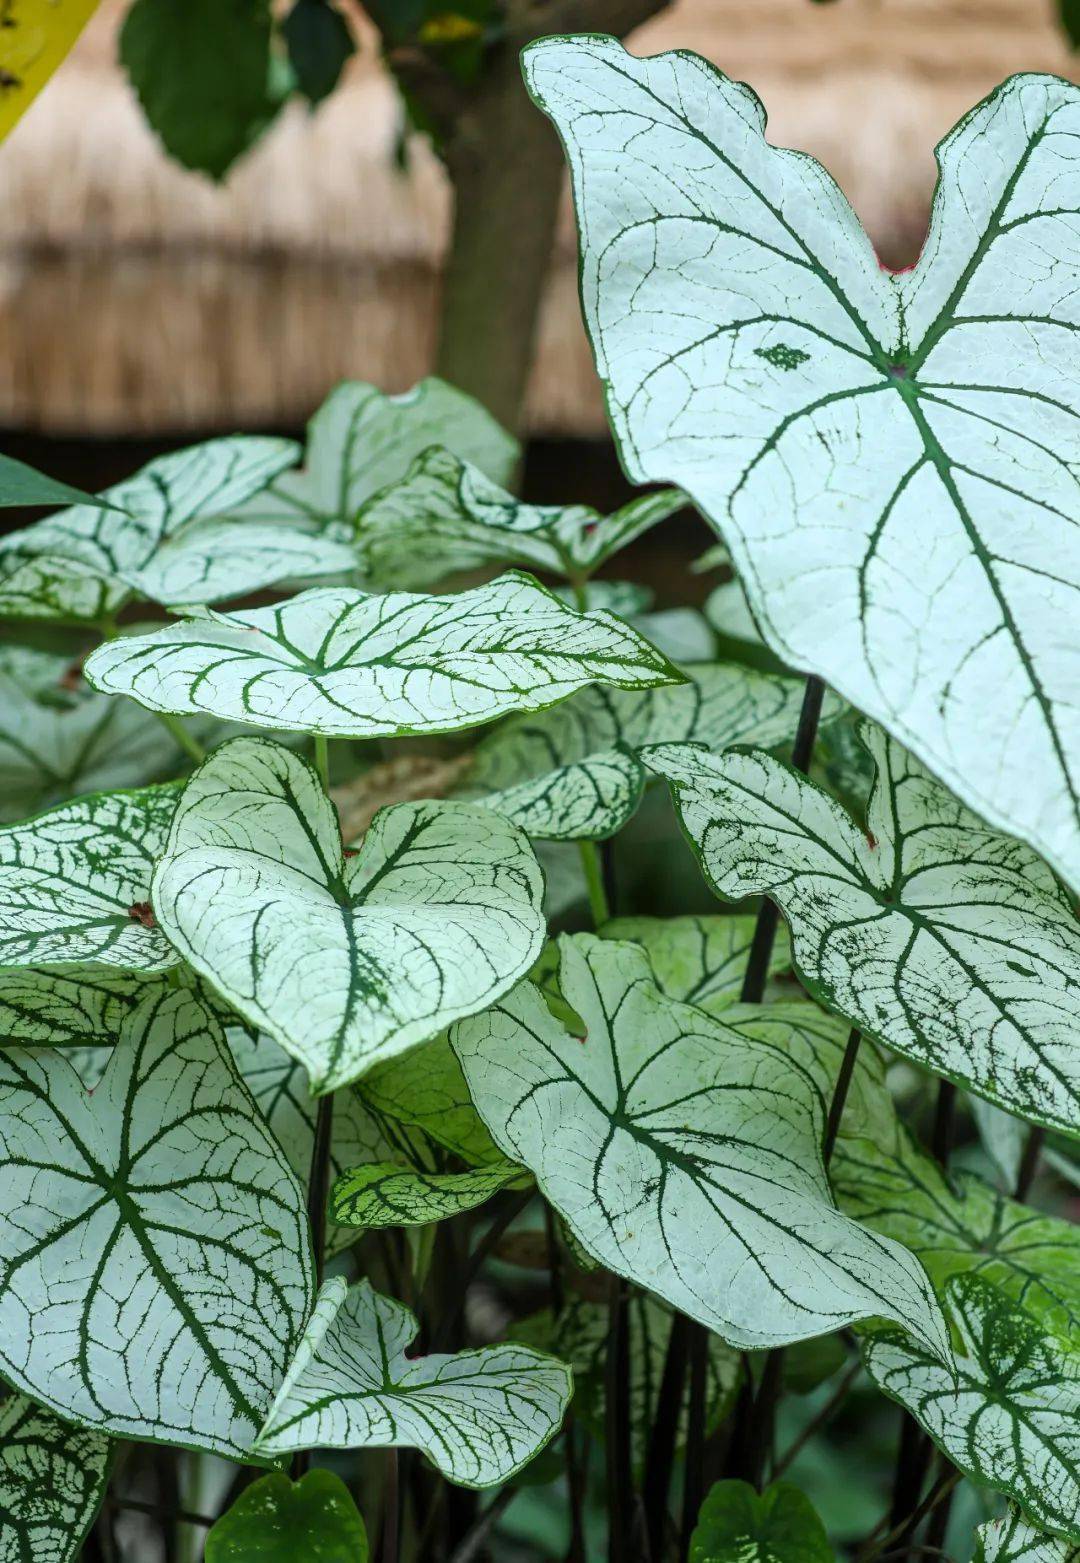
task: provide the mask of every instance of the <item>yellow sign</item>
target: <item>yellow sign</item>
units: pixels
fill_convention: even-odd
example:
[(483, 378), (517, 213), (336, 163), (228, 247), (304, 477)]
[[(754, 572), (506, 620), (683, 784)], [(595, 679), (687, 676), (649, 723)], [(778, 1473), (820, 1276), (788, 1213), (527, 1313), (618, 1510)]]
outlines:
[(0, 0), (0, 140), (7, 134), (64, 59), (98, 4), (98, 0)]

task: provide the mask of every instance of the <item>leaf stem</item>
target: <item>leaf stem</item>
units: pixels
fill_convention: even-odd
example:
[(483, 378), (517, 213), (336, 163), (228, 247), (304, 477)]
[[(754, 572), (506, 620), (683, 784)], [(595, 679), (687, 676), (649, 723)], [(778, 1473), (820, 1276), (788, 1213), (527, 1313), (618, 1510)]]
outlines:
[(857, 1563), (868, 1563), (877, 1558), (894, 1542), (910, 1533), (944, 1499), (950, 1494), (961, 1478), (961, 1472), (951, 1467), (942, 1474), (926, 1496), (911, 1513), (891, 1529), (873, 1546), (859, 1554)]
[[(326, 1212), (330, 1180), (334, 1093), (329, 1092), (320, 1098), (317, 1111), (308, 1185), (307, 1213), (312, 1235), (315, 1287), (317, 1293), (323, 1282), (325, 1271)], [(293, 1460), (291, 1473), (294, 1480), (298, 1480), (310, 1469), (312, 1450), (306, 1449), (297, 1452)]]
[(450, 1557), (449, 1563), (472, 1563), (479, 1553), (486, 1538), (521, 1490), (520, 1486), (504, 1486), (489, 1505), (484, 1509)]
[(1030, 1130), (1020, 1162), (1014, 1194), (1014, 1198), (1021, 1201), (1026, 1200), (1036, 1174), (1046, 1134), (1045, 1127), (1034, 1125)]
[(595, 842), (588, 840), (580, 840), (578, 844), (588, 895), (590, 910), (594, 927), (598, 929), (610, 920), (610, 913), (599, 854)]
[(773, 1481), (780, 1478), (788, 1469), (808, 1442), (826, 1425), (846, 1399), (861, 1369), (861, 1360), (857, 1358), (847, 1369), (829, 1400), (807, 1424), (774, 1466), (770, 1474)]
[(931, 1134), (931, 1151), (943, 1168), (947, 1168), (951, 1153), (955, 1124), (956, 1102), (957, 1094), (955, 1084), (942, 1078), (939, 1083), (934, 1121)]
[(661, 1377), (656, 1411), (647, 1452), (644, 1497), (650, 1552), (653, 1560), (664, 1557), (668, 1497), (685, 1382), (692, 1322), (680, 1312), (673, 1319)]
[(623, 1278), (613, 1275), (609, 1279), (608, 1318), (609, 1322), (605, 1366), (605, 1436), (609, 1563), (624, 1563), (629, 1555), (629, 1519), (632, 1509), (632, 1467), (631, 1463), (629, 1386), (630, 1372), (627, 1309), (629, 1285)]
[(167, 1512), (161, 1505), (128, 1498), (112, 1496), (110, 1500), (114, 1507), (146, 1514), (161, 1519), (171, 1516), (185, 1524), (210, 1528), (215, 1522), (215, 1518), (182, 1508), (177, 1508)]
[(198, 766), (206, 758), (206, 750), (185, 727), (182, 721), (170, 713), (159, 711), (153, 713), (170, 733), (176, 742)]
[(386, 1450), (383, 1519), (380, 1552), (380, 1563), (398, 1563), (399, 1553), (400, 1510), (401, 1505), (399, 1453), (397, 1447), (391, 1446)]
[(325, 793), (329, 794), (329, 771), (328, 740), (325, 735), (317, 733), (313, 735), (314, 741), (314, 763)]
[(835, 1084), (830, 1104), (823, 1143), (823, 1158), (825, 1166), (829, 1166), (839, 1131), (844, 1109), (860, 1046), (862, 1032), (857, 1028), (851, 1028)]
[(531, 1201), (536, 1192), (535, 1188), (527, 1188), (515, 1199), (506, 1203), (500, 1215), (493, 1220), (484, 1235), (469, 1256), (456, 1280), (458, 1299), (457, 1308), (446, 1308), (435, 1332), (430, 1349), (432, 1353), (445, 1350), (459, 1311), (462, 1306), (469, 1286), (505, 1232)]

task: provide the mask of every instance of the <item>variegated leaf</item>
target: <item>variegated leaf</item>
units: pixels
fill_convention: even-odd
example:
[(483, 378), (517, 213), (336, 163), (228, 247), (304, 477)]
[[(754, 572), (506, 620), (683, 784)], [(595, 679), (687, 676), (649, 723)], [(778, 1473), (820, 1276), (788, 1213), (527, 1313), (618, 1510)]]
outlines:
[(872, 1335), (863, 1348), (868, 1374), (884, 1392), (904, 1405), (962, 1473), (1013, 1498), (1036, 1524), (1073, 1542), (1080, 1541), (1080, 1378), (1074, 1353), (1064, 1351), (1025, 1311), (979, 1275), (954, 1275), (945, 1288), (965, 1352), (951, 1368), (929, 1355), (920, 1345), (892, 1330)]
[(761, 892), (775, 898), (791, 925), (794, 963), (812, 994), (881, 1041), (1019, 1115), (1080, 1134), (1080, 1051), (1076, 1044), (1080, 997), (1075, 976), (1080, 955), (1080, 932), (1068, 898), (1030, 848), (983, 825), (902, 748), (868, 723), (862, 734), (878, 768), (864, 832), (840, 805), (801, 775), (762, 753), (714, 755), (679, 745), (649, 750), (645, 762), (670, 782), (682, 821), (714, 889), (730, 900)]
[[(610, 920), (600, 931), (604, 938), (636, 941), (646, 950), (658, 988), (671, 998), (703, 1008), (716, 1015), (738, 1001), (756, 925), (755, 916), (729, 916), (626, 917)], [(790, 953), (785, 928), (779, 928), (770, 953), (768, 973), (774, 976), (790, 968)]]
[(0, 1556), (11, 1563), (74, 1563), (101, 1504), (107, 1484), (110, 1464), (110, 1441), (99, 1433), (74, 1427), (18, 1394), (10, 1394), (0, 1406)]
[(75, 965), (46, 968), (11, 967), (0, 972), (0, 1042), (16, 1042), (26, 1045), (80, 1047), (92, 1042), (100, 1047), (113, 1041), (123, 1017), (144, 990), (144, 980), (105, 968)]
[(449, 449), (432, 448), (416, 459), (403, 480), (378, 494), (362, 507), (357, 520), (357, 540), (363, 552), (366, 575), (375, 590), (428, 588), (452, 574), (492, 564), (512, 564), (581, 580), (644, 532), (685, 506), (685, 497), (673, 490), (638, 497), (606, 518), (587, 505), (537, 506), (519, 501)]
[(270, 740), (241, 737), (216, 749), (188, 782), (154, 878), (153, 901), (162, 927), (181, 954), (248, 1022), (266, 1031), (308, 1070), (313, 1089), (320, 1094), (354, 1079), (375, 1063), (429, 1039), (450, 1022), (492, 1002), (527, 971), (542, 945), (541, 873), (523, 835), (501, 818), (473, 805), (430, 802), (400, 804), (378, 813), (358, 852), (344, 852), (334, 809), (311, 766)]
[(122, 793), (104, 793), (79, 799), (23, 823), (0, 829), (0, 966), (38, 966), (83, 963), (146, 971), (160, 970), (175, 964), (178, 957), (157, 926), (149, 902), (152, 867), (165, 845), (180, 789), (173, 785)]
[(303, 470), (277, 475), (264, 490), (233, 511), (248, 521), (277, 523), (302, 521), (320, 528), (334, 522), (352, 524), (363, 502), (379, 491), (402, 480), (414, 460), (431, 446), (444, 445), (470, 461), (496, 483), (510, 480), (521, 455), (516, 441), (496, 423), (479, 402), (440, 379), (426, 378), (404, 394), (388, 396), (372, 385), (351, 381), (339, 384), (309, 422)]
[(504, 1160), (475, 1109), (459, 1063), (445, 1034), (376, 1066), (365, 1073), (353, 1088), (369, 1109), (380, 1117), (421, 1133), (472, 1166), (486, 1166)]
[(772, 1346), (813, 1336), (877, 1314), (901, 1321), (933, 1350), (948, 1356), (945, 1328), (926, 1275), (909, 1253), (852, 1222), (834, 1209), (821, 1158), (825, 1106), (812, 1075), (781, 1049), (663, 995), (655, 985), (644, 952), (636, 945), (579, 936), (560, 940), (562, 993), (587, 1026), (584, 1038), (568, 1035), (531, 984), (523, 984), (486, 1013), (455, 1026), (450, 1033), (478, 1109), (505, 1155), (529, 1167), (584, 1249), (611, 1270), (656, 1293), (736, 1346)]
[(1080, 1556), (1080, 1546), (1039, 1530), (1028, 1520), (1017, 1506), (1009, 1505), (1005, 1515), (978, 1528), (975, 1563), (1076, 1563)]
[(319, 528), (299, 522), (274, 524), (217, 517), (192, 524), (166, 540), (144, 567), (128, 577), (140, 597), (168, 605), (206, 604), (236, 599), (284, 583), (357, 572), (360, 558), (348, 529), (336, 523)]
[(372, 1163), (354, 1166), (336, 1181), (331, 1192), (329, 1212), (332, 1221), (347, 1229), (424, 1226), (456, 1216), (479, 1206), (505, 1188), (528, 1177), (519, 1166), (504, 1162), (462, 1172), (435, 1173), (414, 1171), (394, 1163)]
[(106, 619), (138, 590), (139, 572), (151, 564), (159, 548), (188, 524), (218, 514), (251, 495), (296, 459), (297, 447), (289, 440), (266, 438), (232, 438), (215, 440), (155, 459), (138, 474), (106, 491), (109, 507), (89, 504), (72, 507), (0, 540), (0, 614), (17, 617), (41, 617), (94, 622)]
[(1080, 90), (1054, 76), (1016, 75), (964, 117), (937, 149), (940, 176), (927, 243), (915, 269), (897, 276), (882, 268), (850, 205), (819, 163), (766, 142), (764, 110), (754, 94), (687, 51), (635, 59), (610, 38), (544, 39), (525, 54), (529, 87), (563, 134), (573, 174), (581, 239), (583, 307), (623, 461), (632, 479), (678, 483), (723, 534), (765, 639), (789, 666), (814, 671), (885, 726), (982, 816), (1025, 839), (1080, 885), (1080, 730), (1075, 713), (1080, 664), (1075, 634), (1080, 572), (1076, 516), (1080, 463), (1077, 365)]
[(824, 1525), (808, 1497), (798, 1488), (787, 1482), (774, 1482), (759, 1494), (749, 1483), (739, 1480), (718, 1481), (704, 1499), (690, 1543), (688, 1563), (742, 1563), (750, 1557), (757, 1563), (834, 1563), (835, 1556)]
[(609, 614), (577, 614), (528, 577), (511, 573), (488, 585), (445, 598), (402, 593), (374, 596), (349, 588), (313, 589), (277, 606), (227, 614), (210, 611), (148, 634), (106, 642), (86, 659), (86, 677), (105, 693), (128, 695), (151, 710), (190, 715), (202, 713), (257, 726), (345, 737), (368, 737), (452, 731), (491, 721), (510, 712), (541, 709), (596, 681), (634, 689), (681, 682), (682, 675), (634, 631)]
[(529, 1348), (509, 1343), (451, 1355), (405, 1356), (418, 1330), (415, 1318), (404, 1305), (374, 1292), (365, 1280), (350, 1289), (338, 1278), (325, 1284), (312, 1320), (255, 1446), (264, 1457), (278, 1457), (305, 1448), (419, 1447), (450, 1482), (469, 1487), (483, 1487), (506, 1481), (532, 1459), (558, 1430), (571, 1392), (571, 1374), (564, 1363)]
[(304, 1196), (233, 1066), (217, 1024), (191, 993), (156, 983), (124, 1021), (102, 1080), (91, 1096), (59, 1051), (0, 1050), (0, 1150), (5, 1166), (0, 1223), (0, 1367), (6, 1380), (74, 1422), (123, 1437), (166, 1442), (243, 1458), (261, 1423), (285, 1362), (297, 1345), (310, 1304), (310, 1252)]
[[(792, 740), (802, 699), (802, 683), (727, 664), (707, 664), (685, 668), (688, 682), (676, 688), (626, 692), (592, 688), (548, 711), (510, 721), (481, 743), (461, 792), (504, 814), (532, 836), (550, 839), (601, 839), (619, 831), (637, 809), (647, 774), (637, 755), (642, 746), (687, 740), (719, 750), (733, 743), (758, 743), (768, 748)], [(836, 713), (832, 701), (825, 714)]]

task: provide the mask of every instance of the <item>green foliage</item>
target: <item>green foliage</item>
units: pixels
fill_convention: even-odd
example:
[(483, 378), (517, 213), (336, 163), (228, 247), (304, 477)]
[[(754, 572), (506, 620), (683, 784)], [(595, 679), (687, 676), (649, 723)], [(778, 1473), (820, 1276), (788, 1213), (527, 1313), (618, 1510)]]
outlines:
[(264, 1476), (247, 1488), (207, 1535), (204, 1563), (281, 1563), (285, 1558), (309, 1559), (313, 1563), (367, 1563), (369, 1552), (365, 1525), (343, 1480), (329, 1471), (316, 1468), (294, 1483), (280, 1472)]
[(333, 91), (348, 60), (356, 48), (349, 25), (333, 0), (296, 0), (282, 23), (282, 33), (299, 91), (315, 106)]
[(760, 1495), (744, 1481), (720, 1481), (712, 1488), (704, 1502), (691, 1540), (689, 1563), (740, 1563), (749, 1556), (761, 1563), (831, 1563), (834, 1555), (821, 1521), (808, 1499), (796, 1486), (783, 1482), (774, 1483)]

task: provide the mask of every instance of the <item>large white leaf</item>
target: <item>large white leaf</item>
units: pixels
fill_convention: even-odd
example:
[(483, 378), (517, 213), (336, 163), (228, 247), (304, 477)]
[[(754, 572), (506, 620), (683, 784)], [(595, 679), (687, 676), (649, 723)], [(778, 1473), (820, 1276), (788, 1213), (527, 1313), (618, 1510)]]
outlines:
[(490, 584), (446, 598), (403, 593), (371, 595), (346, 587), (309, 590), (280, 605), (227, 614), (210, 611), (148, 634), (111, 641), (99, 646), (85, 662), (88, 682), (107, 693), (128, 695), (149, 709), (188, 715), (203, 713), (263, 727), (346, 737), (366, 737), (451, 731), (490, 721), (509, 712), (542, 709), (596, 680), (634, 689), (680, 682), (682, 675), (635, 631), (607, 613), (580, 614), (528, 577), (511, 572)]
[(110, 1441), (100, 1434), (67, 1425), (49, 1411), (36, 1406), (21, 1395), (11, 1394), (0, 1407), (0, 1557), (7, 1563), (74, 1563), (96, 1515), (107, 1485), (110, 1457)]
[(1021, 1308), (979, 1275), (954, 1275), (945, 1292), (964, 1348), (951, 1369), (927, 1354), (918, 1344), (892, 1330), (872, 1336), (863, 1348), (866, 1369), (879, 1388), (906, 1407), (964, 1475), (1011, 1496), (1034, 1522), (1055, 1534), (1080, 1542), (1080, 1381), (1075, 1354), (1063, 1351)]
[(26, 1045), (63, 1045), (79, 1047), (89, 1043), (99, 1045), (112, 1042), (122, 1018), (143, 990), (143, 980), (112, 969), (77, 966), (39, 969), (24, 967), (6, 968), (0, 975), (0, 1042), (19, 1042)]
[(0, 1050), (0, 1151), (5, 1167), (0, 1205), (0, 1367), (6, 1380), (72, 1421), (122, 1436), (244, 1456), (303, 1328), (310, 1301), (310, 1251), (303, 1193), (236, 1072), (216, 1023), (191, 993), (158, 983), (124, 1021), (103, 1078), (91, 1096), (59, 1051)]
[(909, 1253), (842, 1216), (833, 1205), (821, 1158), (825, 1105), (812, 1075), (781, 1049), (663, 995), (655, 985), (645, 953), (636, 945), (579, 936), (561, 940), (561, 992), (586, 1025), (585, 1039), (567, 1034), (535, 988), (525, 983), (489, 1011), (457, 1026), (450, 1033), (478, 1109), (505, 1155), (528, 1166), (585, 1250), (608, 1268), (659, 1295), (733, 1344), (748, 1347), (774, 1346), (830, 1331), (875, 1314), (900, 1321), (934, 1349), (948, 1355), (945, 1327), (925, 1273)]
[(333, 807), (309, 764), (269, 740), (241, 737), (215, 750), (187, 784), (154, 877), (153, 900), (161, 925), (182, 955), (251, 1023), (266, 1031), (307, 1068), (317, 1093), (345, 1084), (378, 1061), (427, 1040), (450, 1022), (492, 1002), (527, 971), (543, 943), (542, 875), (523, 835), (501, 818), (473, 805), (430, 802), (400, 804), (377, 814), (358, 853), (344, 852)]
[(183, 528), (174, 538), (167, 539), (143, 568), (127, 576), (141, 597), (166, 604), (203, 604), (239, 598), (281, 583), (356, 572), (360, 557), (347, 528), (332, 524), (319, 528), (299, 522), (274, 524), (218, 517)]
[(137, 588), (139, 572), (152, 562), (159, 547), (188, 523), (219, 514), (248, 497), (295, 460), (298, 448), (291, 441), (274, 438), (231, 438), (210, 441), (154, 460), (138, 474), (106, 491), (110, 506), (77, 505), (0, 541), (0, 614), (22, 617), (53, 617), (97, 622), (113, 614)]
[(1080, 932), (1070, 904), (1051, 874), (1029, 848), (984, 826), (900, 746), (867, 723), (861, 731), (878, 769), (864, 832), (837, 802), (801, 775), (762, 753), (713, 755), (681, 745), (649, 750), (645, 761), (670, 781), (681, 818), (713, 887), (730, 900), (761, 892), (776, 900), (791, 925), (794, 962), (810, 991), (865, 1031), (930, 1068), (1025, 1117), (1080, 1134), (1080, 990), (1076, 985)]
[(309, 422), (304, 469), (282, 474), (234, 512), (250, 521), (329, 523), (352, 523), (362, 503), (376, 492), (403, 479), (412, 462), (429, 447), (442, 444), (473, 463), (494, 482), (510, 481), (519, 459), (519, 446), (475, 399), (434, 377), (425, 379), (403, 394), (388, 396), (370, 384), (352, 381), (339, 384)]
[(305, 1448), (418, 1447), (452, 1483), (473, 1488), (503, 1483), (528, 1463), (558, 1431), (571, 1391), (571, 1373), (564, 1363), (523, 1345), (505, 1344), (449, 1355), (405, 1356), (418, 1330), (415, 1318), (404, 1305), (374, 1292), (366, 1280), (349, 1289), (336, 1278), (324, 1286), (312, 1321), (255, 1445), (263, 1456), (281, 1456)]
[(123, 793), (105, 793), (81, 798), (28, 821), (0, 830), (0, 967), (89, 963), (150, 972), (175, 964), (178, 957), (157, 927), (149, 902), (152, 865), (164, 847), (179, 794), (178, 786), (170, 785)]
[[(600, 931), (604, 938), (636, 941), (646, 950), (657, 986), (667, 995), (681, 1002), (694, 1004), (715, 1015), (738, 1001), (756, 926), (755, 916), (687, 916), (667, 918), (631, 917), (611, 919)], [(790, 966), (790, 952), (784, 926), (779, 927), (771, 949), (768, 969), (771, 976), (782, 972)]]
[(977, 1543), (975, 1557), (977, 1563), (1075, 1563), (1080, 1556), (1080, 1546), (1039, 1530), (1028, 1521), (1017, 1506), (1010, 1504), (1004, 1516), (979, 1527), (976, 1532)]
[(1077, 720), (1080, 438), (1077, 356), (1080, 91), (1053, 76), (1015, 76), (964, 117), (937, 150), (941, 172), (927, 243), (914, 271), (896, 277), (882, 268), (846, 199), (817, 162), (764, 141), (764, 110), (752, 91), (686, 51), (637, 60), (609, 38), (543, 40), (525, 54), (531, 92), (560, 128), (572, 167), (581, 238), (583, 306), (621, 455), (632, 479), (677, 482), (723, 533), (765, 639), (790, 666), (814, 670), (901, 739), (970, 804), (1000, 827), (1020, 834), (1080, 883), (1080, 724)]
[(453, 573), (475, 569), (491, 563), (516, 564), (579, 579), (686, 504), (683, 494), (670, 490), (638, 497), (608, 517), (587, 506), (537, 506), (520, 502), (450, 450), (435, 447), (421, 454), (402, 481), (377, 495), (361, 509), (357, 522), (357, 540), (363, 554), (366, 575), (377, 590), (429, 587)]
[[(637, 808), (647, 774), (637, 755), (645, 745), (690, 740), (718, 750), (734, 743), (754, 743), (769, 747), (792, 740), (802, 700), (802, 682), (765, 674), (731, 664), (705, 664), (684, 669), (689, 682), (677, 687), (627, 692), (592, 688), (551, 709), (507, 723), (480, 744), (461, 791), (510, 817), (530, 835), (550, 839), (604, 838), (620, 830)], [(830, 701), (825, 715), (836, 713), (835, 703)]]

